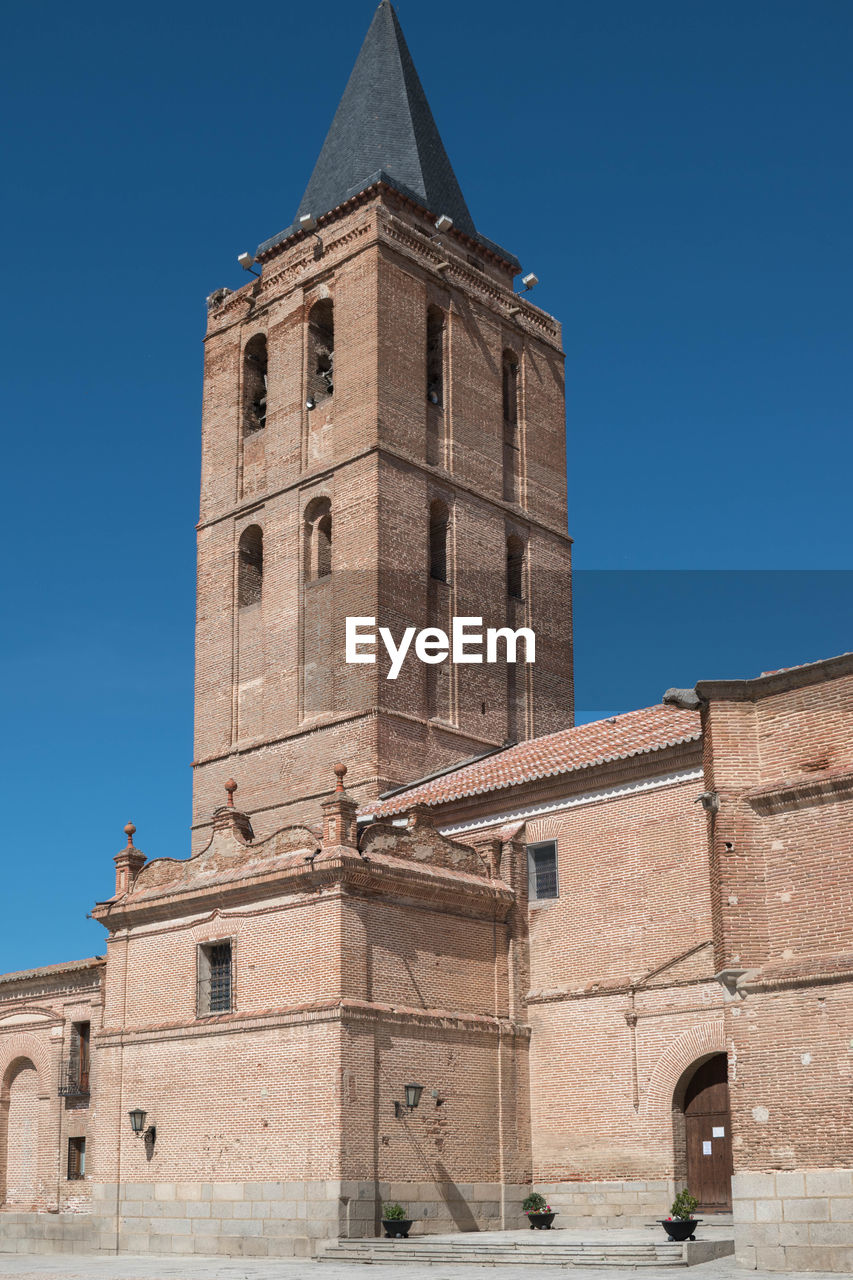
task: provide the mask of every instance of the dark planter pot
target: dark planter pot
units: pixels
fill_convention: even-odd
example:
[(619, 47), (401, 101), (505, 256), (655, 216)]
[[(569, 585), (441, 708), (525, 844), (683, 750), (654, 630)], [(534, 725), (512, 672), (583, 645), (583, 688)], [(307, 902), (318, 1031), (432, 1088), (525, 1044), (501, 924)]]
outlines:
[(680, 1242), (695, 1239), (695, 1229), (701, 1219), (672, 1219), (670, 1220), (660, 1220), (668, 1236), (671, 1240)]
[(531, 1229), (551, 1229), (553, 1221), (556, 1215), (556, 1211), (551, 1212), (528, 1212), (527, 1215)]
[(413, 1220), (407, 1220), (403, 1219), (395, 1220), (387, 1220), (383, 1219), (382, 1224), (386, 1238), (398, 1238), (407, 1239), (410, 1230), (413, 1224)]

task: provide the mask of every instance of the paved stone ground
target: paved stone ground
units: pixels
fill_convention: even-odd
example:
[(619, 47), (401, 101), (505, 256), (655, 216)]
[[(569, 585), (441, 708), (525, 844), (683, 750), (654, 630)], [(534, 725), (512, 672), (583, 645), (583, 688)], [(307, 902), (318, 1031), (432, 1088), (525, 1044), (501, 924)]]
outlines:
[[(0, 1254), (0, 1276), (5, 1280), (302, 1280), (307, 1275), (313, 1280), (441, 1280), (546, 1280), (550, 1275), (568, 1277), (572, 1280), (617, 1280), (638, 1274), (625, 1268), (544, 1268), (537, 1266), (503, 1266), (495, 1267), (404, 1264), (397, 1266), (316, 1263), (311, 1261), (245, 1261), (216, 1258), (174, 1259), (150, 1257), (60, 1256), (31, 1256)], [(780, 1272), (746, 1271), (736, 1268), (730, 1257), (686, 1269), (644, 1267), (640, 1274), (643, 1280), (675, 1280), (682, 1275), (687, 1280), (781, 1280)], [(839, 1280), (838, 1273), (815, 1272), (797, 1273), (784, 1273), (785, 1280)]]

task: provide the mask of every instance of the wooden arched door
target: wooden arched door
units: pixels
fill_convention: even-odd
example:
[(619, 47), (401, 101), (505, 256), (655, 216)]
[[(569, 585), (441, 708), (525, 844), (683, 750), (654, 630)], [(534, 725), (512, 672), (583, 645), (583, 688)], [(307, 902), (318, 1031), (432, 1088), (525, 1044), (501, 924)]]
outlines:
[(699, 1066), (687, 1086), (684, 1103), (687, 1168), (687, 1184), (691, 1193), (699, 1199), (699, 1210), (723, 1212), (731, 1209), (732, 1148), (726, 1054), (718, 1054)]

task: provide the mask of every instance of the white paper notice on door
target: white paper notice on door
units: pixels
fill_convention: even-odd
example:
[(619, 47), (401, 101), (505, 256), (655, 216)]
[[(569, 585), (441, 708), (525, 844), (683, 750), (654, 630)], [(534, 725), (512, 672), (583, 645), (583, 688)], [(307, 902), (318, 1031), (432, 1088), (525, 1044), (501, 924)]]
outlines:
[(712, 1155), (712, 1141), (703, 1141), (703, 1155)]
[(725, 1138), (725, 1128), (722, 1126), (716, 1126), (712, 1128), (712, 1138)]

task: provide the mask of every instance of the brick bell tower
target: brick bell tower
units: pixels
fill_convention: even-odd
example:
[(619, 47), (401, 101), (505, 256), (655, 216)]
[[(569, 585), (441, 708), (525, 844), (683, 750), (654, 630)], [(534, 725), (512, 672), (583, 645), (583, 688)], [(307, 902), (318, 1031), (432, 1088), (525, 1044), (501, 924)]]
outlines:
[[(295, 821), (315, 821), (336, 759), (347, 762), (349, 791), (360, 801), (508, 742), (550, 733), (572, 724), (570, 541), (567, 535), (563, 358), (559, 324), (512, 289), (519, 262), (477, 231), (447, 156), (393, 8), (384, 0), (377, 10), (292, 226), (259, 246), (255, 261), (261, 275), (236, 292), (220, 289), (210, 297), (205, 360), (197, 603), (194, 821), (195, 848), (203, 842), (226, 780), (233, 773), (258, 836)], [(396, 681), (386, 680), (389, 662), (380, 643), (375, 666), (345, 664), (345, 618), (373, 617), (398, 639), (406, 626), (449, 628), (452, 616), (482, 617), (486, 626), (530, 626), (536, 633), (536, 664), (425, 665), (411, 653)]]

